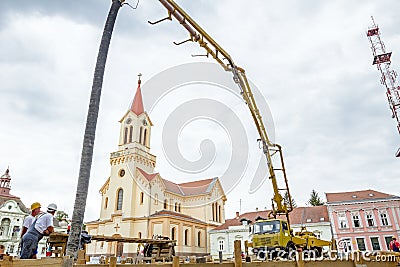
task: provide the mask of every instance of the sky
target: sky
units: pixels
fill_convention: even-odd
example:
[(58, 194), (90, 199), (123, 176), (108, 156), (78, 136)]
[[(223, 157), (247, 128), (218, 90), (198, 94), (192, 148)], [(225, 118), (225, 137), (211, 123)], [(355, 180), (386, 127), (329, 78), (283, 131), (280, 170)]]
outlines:
[[(370, 189), (396, 195), (400, 186), (398, 159), (393, 156), (400, 145), (400, 138), (390, 112), (379, 72), (372, 64), (372, 54), (366, 32), (374, 15), (387, 50), (392, 52), (392, 68), (397, 71), (400, 63), (399, 0), (338, 1), (316, 0), (298, 1), (178, 0), (179, 4), (230, 54), (236, 64), (244, 68), (258, 95), (271, 139), (282, 146), (291, 194), (299, 206), (305, 205), (313, 188), (324, 200), (326, 192), (343, 192)], [(18, 196), (28, 206), (37, 200), (44, 205), (55, 203), (72, 217), (86, 117), (96, 57), (110, 1), (30, 1), (0, 1), (0, 173), (10, 168), (12, 194)], [(145, 106), (154, 125), (151, 140), (151, 152), (157, 156), (157, 171), (164, 178), (178, 183), (212, 177), (227, 177), (234, 180), (227, 190), (226, 217), (231, 219), (236, 211), (244, 212), (270, 208), (273, 191), (268, 179), (252, 184), (257, 167), (264, 162), (256, 141), (257, 133), (246, 106), (237, 91), (236, 96), (214, 82), (210, 74), (210, 83), (185, 84), (161, 97), (153, 108)], [(190, 42), (176, 47), (172, 42), (187, 40), (188, 34), (175, 20), (153, 25), (146, 23), (166, 17), (166, 12), (159, 1), (139, 1), (137, 10), (124, 5), (119, 12), (112, 39), (104, 78), (85, 221), (98, 219), (100, 212), (100, 189), (110, 174), (109, 155), (118, 149), (119, 121), (128, 109), (136, 90), (138, 73), (142, 73), (142, 89), (145, 105), (152, 96), (151, 83), (163, 73), (172, 73), (171, 80), (184, 76), (185, 72), (175, 68), (185, 64), (215, 63), (212, 58), (190, 56), (204, 53), (198, 45)], [(168, 142), (173, 142), (188, 163), (208, 159), (203, 169), (189, 171), (168, 159)], [(176, 137), (164, 132), (176, 114), (185, 114), (187, 121), (177, 126)], [(232, 158), (240, 159), (244, 156), (246, 161), (237, 173)], [(236, 132), (244, 131), (248, 139), (235, 139)], [(230, 75), (222, 70), (215, 75), (223, 80)], [(126, 1), (133, 7), (136, 1)], [(193, 117), (187, 116), (187, 111), (193, 112)]]

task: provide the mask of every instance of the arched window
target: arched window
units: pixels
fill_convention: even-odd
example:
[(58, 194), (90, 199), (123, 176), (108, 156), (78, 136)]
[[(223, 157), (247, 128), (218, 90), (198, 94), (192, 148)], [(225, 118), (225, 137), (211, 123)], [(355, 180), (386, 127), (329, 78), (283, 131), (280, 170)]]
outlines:
[(158, 205), (158, 194), (156, 193), (154, 197), (154, 204), (157, 205)]
[(10, 229), (11, 220), (8, 218), (4, 218), (3, 220), (2, 218), (0, 229), (0, 236), (4, 237), (8, 237), (9, 227)]
[(171, 240), (175, 240), (176, 238), (176, 229), (174, 226), (171, 230)]
[(200, 247), (201, 247), (201, 231), (198, 231), (197, 236), (197, 246)]
[(144, 130), (143, 145), (147, 146), (147, 129), (144, 129)]
[(178, 203), (176, 201), (175, 204), (174, 210), (177, 212), (178, 210)]
[(164, 209), (168, 209), (168, 201), (166, 198), (164, 201)]
[(224, 251), (225, 247), (224, 246), (224, 239), (219, 239), (218, 242), (218, 247), (219, 251)]
[(139, 239), (142, 238), (142, 233), (140, 232), (138, 232), (138, 237)]
[(215, 210), (214, 203), (212, 203), (212, 220), (215, 221)]
[(140, 205), (142, 205), (144, 201), (144, 194), (142, 191), (140, 194)]
[(123, 189), (120, 188), (117, 192), (117, 210), (122, 210), (123, 198)]
[(123, 143), (126, 144), (127, 142), (128, 133), (128, 129), (126, 126), (124, 129), (124, 139)]
[(221, 207), (219, 204), (218, 209), (218, 222), (222, 222), (222, 220), (221, 215), (222, 215), (221, 211)]
[(187, 246), (188, 246), (189, 242), (189, 231), (187, 228), (184, 233), (184, 245)]
[(179, 203), (178, 206), (178, 212), (181, 212), (181, 203)]
[(108, 205), (108, 197), (106, 197), (105, 200), (104, 209), (107, 209)]
[(133, 142), (132, 141), (133, 133), (133, 126), (130, 126), (129, 137), (129, 143)]
[(139, 143), (142, 143), (142, 139), (143, 127), (140, 127), (139, 136)]

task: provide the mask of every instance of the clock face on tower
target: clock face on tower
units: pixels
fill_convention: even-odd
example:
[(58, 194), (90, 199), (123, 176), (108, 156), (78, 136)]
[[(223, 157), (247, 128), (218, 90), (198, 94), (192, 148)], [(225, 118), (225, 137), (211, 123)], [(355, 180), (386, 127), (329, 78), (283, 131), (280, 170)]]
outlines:
[(126, 120), (126, 124), (129, 124), (133, 121), (131, 120), (133, 119), (129, 118)]

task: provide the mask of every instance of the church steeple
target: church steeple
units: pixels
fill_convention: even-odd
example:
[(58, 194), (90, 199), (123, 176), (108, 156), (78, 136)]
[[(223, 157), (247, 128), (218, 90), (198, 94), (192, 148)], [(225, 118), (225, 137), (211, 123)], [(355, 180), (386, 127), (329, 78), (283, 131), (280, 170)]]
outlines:
[(130, 109), (133, 112), (138, 116), (144, 113), (144, 109), (142, 97), (141, 90), (141, 80), (140, 78), (142, 74), (139, 74), (138, 85), (136, 93)]
[(147, 113), (144, 108), (141, 90), (141, 74), (139, 74), (138, 85), (135, 96), (130, 107), (125, 114), (120, 120), (120, 130), (118, 147), (118, 151), (111, 153), (111, 163), (119, 165), (115, 168), (120, 168), (120, 164), (124, 164), (125, 160), (134, 161), (137, 166), (149, 173), (152, 173), (154, 169), (156, 157), (150, 153), (150, 146), (151, 128), (153, 125)]
[(10, 193), (9, 193), (11, 188), (10, 184), (11, 178), (9, 174), (9, 168), (7, 168), (6, 172), (0, 178), (0, 194), (3, 195), (10, 195)]

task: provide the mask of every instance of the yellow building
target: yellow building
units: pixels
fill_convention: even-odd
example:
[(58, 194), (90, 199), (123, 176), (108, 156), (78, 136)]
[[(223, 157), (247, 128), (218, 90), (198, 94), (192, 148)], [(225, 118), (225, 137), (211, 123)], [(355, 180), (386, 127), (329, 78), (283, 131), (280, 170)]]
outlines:
[[(111, 174), (100, 190), (102, 198), (100, 218), (96, 221), (86, 223), (89, 235), (97, 235), (148, 238), (158, 235), (166, 236), (178, 242), (175, 250), (177, 255), (204, 255), (209, 253), (210, 243), (209, 245), (208, 231), (225, 222), (225, 213), (224, 208), (226, 196), (218, 178), (213, 178), (178, 184), (163, 178), (159, 173), (155, 173), (156, 157), (150, 153), (150, 140), (152, 123), (148, 115), (144, 110), (139, 79), (138, 87), (131, 106), (120, 121), (120, 132), (118, 150), (110, 155)], [(123, 256), (135, 256), (137, 252), (137, 244), (119, 244), (93, 241), (88, 245), (87, 252), (90, 256), (110, 255)]]

